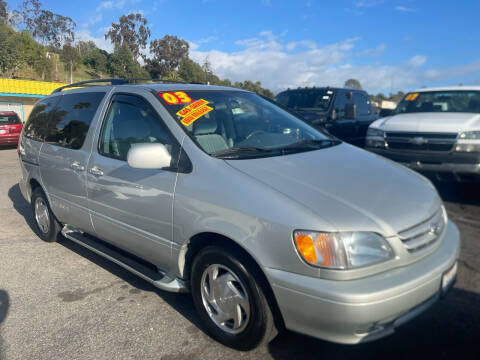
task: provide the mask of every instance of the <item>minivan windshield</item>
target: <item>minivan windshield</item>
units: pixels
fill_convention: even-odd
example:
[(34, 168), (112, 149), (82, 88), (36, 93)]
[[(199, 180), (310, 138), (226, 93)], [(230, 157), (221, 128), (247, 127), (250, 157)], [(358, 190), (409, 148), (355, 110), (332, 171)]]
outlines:
[(327, 112), (333, 97), (333, 91), (326, 89), (301, 89), (297, 90), (291, 90), (283, 92), (277, 95), (275, 100), (286, 107), (296, 110), (305, 111)]
[(203, 151), (215, 157), (233, 159), (240, 159), (271, 156), (276, 156), (328, 147), (340, 142), (317, 130), (295, 116), (271, 102), (255, 94), (241, 91), (186, 91), (159, 92), (159, 97), (167, 109), (185, 131)]
[(399, 104), (394, 112), (397, 114), (427, 112), (457, 112), (480, 113), (480, 91), (459, 91), (431, 91), (412, 93), (407, 94)]

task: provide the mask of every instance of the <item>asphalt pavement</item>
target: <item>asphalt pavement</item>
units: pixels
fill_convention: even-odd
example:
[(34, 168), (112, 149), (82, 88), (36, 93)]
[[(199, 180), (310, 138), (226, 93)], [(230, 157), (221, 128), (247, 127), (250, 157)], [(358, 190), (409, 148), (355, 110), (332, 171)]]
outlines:
[(462, 243), (457, 283), (447, 296), (419, 317), (399, 328), (394, 335), (375, 342), (352, 346), (333, 344), (286, 331), (268, 345), (249, 352), (238, 352), (216, 343), (203, 332), (189, 295), (163, 292), (116, 265), (66, 239), (52, 244), (41, 241), (33, 232), (31, 211), (28, 203), (23, 199), (17, 183), (20, 176), (20, 170), (15, 149), (0, 149), (0, 360), (54, 359), (155, 359), (172, 360), (195, 359), (423, 359), (480, 359), (480, 185), (450, 184), (436, 184), (445, 203), (450, 217), (460, 228)]

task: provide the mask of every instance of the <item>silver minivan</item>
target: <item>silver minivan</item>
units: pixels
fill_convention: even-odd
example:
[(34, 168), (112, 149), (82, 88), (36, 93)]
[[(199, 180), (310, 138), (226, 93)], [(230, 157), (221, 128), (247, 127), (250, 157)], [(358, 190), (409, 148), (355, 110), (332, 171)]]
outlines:
[(45, 241), (55, 241), (60, 234), (122, 266), (161, 289), (174, 292), (190, 292), (204, 328), (213, 338), (231, 347), (246, 350), (270, 341), (283, 328), (334, 342), (352, 344), (376, 339), (392, 333), (400, 325), (416, 316), (445, 294), (455, 281), (459, 248), (459, 232), (450, 220), (435, 189), (428, 180), (400, 165), (347, 144), (312, 127), (285, 109), (253, 93), (233, 88), (173, 83), (139, 84), (114, 79), (73, 85), (58, 90), (38, 102), (24, 127), (18, 149), (22, 174), (20, 184), (23, 195), (30, 201), (38, 235)]

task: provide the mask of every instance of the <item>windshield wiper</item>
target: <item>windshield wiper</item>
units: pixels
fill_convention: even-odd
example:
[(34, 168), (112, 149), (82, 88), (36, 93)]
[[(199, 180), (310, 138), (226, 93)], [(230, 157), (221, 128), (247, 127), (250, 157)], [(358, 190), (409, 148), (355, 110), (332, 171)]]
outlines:
[(210, 154), (212, 156), (217, 157), (221, 157), (240, 154), (240, 153), (251, 152), (260, 152), (262, 153), (267, 152), (271, 152), (272, 149), (265, 148), (263, 147), (247, 146), (244, 146), (240, 147), (236, 147), (218, 151)]
[(341, 143), (341, 141), (336, 139), (306, 139), (298, 142), (287, 145), (275, 149), (286, 150), (295, 149), (314, 148), (318, 148), (318, 149), (332, 146), (337, 145)]

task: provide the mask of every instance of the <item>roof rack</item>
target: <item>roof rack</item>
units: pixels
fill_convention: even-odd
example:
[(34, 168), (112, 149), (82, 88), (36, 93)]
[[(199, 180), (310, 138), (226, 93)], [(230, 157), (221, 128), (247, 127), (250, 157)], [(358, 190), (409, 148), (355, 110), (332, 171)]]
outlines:
[(69, 88), (82, 87), (94, 86), (99, 83), (110, 83), (110, 85), (117, 85), (138, 84), (150, 82), (171, 83), (176, 83), (187, 84), (187, 82), (172, 80), (160, 79), (138, 78), (127, 78), (123, 79), (119, 78), (108, 78), (104, 79), (95, 79), (77, 82), (57, 88), (51, 93), (57, 93)]

